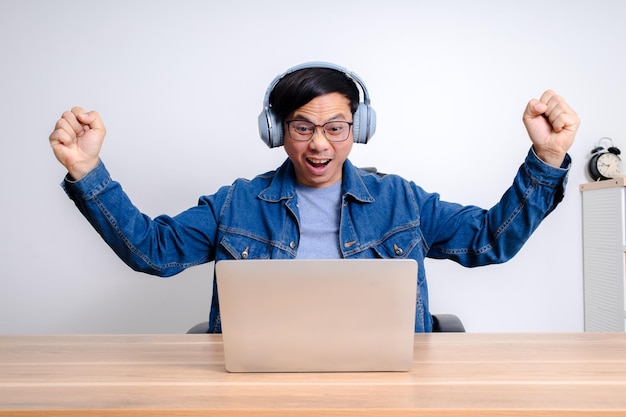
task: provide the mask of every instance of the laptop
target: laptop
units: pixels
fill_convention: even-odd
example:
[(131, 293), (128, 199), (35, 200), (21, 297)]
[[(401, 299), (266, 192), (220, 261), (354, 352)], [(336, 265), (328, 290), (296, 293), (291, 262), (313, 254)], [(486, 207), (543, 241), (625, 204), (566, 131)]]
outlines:
[(382, 259), (334, 260), (224, 260), (216, 263), (216, 275), (221, 315), (226, 370), (230, 372), (344, 372), (367, 371), (407, 371), (411, 369), (413, 358), (417, 279), (417, 264), (414, 260)]

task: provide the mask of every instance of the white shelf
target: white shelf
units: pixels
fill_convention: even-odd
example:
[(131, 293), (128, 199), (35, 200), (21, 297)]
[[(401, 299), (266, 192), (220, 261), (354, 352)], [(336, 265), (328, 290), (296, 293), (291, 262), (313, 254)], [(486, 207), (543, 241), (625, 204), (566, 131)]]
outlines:
[(581, 185), (583, 221), (583, 242), (585, 331), (625, 331), (626, 325), (626, 295), (625, 291), (626, 277), (626, 178), (619, 178)]

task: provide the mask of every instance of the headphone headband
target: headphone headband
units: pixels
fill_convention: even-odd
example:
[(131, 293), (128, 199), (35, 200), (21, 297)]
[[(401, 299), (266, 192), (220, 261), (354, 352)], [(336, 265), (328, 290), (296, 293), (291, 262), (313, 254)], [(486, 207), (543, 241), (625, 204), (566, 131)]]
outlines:
[(282, 123), (278, 119), (273, 111), (269, 102), (272, 91), (281, 80), (286, 76), (302, 69), (315, 68), (323, 68), (335, 70), (343, 73), (355, 83), (363, 94), (363, 101), (359, 103), (357, 110), (354, 115), (353, 124), (353, 130), (354, 142), (359, 143), (366, 143), (374, 135), (376, 124), (376, 117), (375, 112), (370, 105), (370, 99), (368, 91), (364, 83), (358, 75), (338, 65), (331, 63), (318, 61), (304, 63), (293, 67), (274, 79), (269, 86), (265, 94), (263, 102), (263, 109), (259, 116), (258, 121), (259, 133), (264, 143), (271, 148), (282, 146), (284, 142), (284, 135)]

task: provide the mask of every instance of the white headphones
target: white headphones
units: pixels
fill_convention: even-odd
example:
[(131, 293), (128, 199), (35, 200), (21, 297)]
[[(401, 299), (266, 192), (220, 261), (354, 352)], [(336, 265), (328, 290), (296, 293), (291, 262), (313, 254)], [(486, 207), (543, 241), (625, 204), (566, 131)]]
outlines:
[(270, 106), (269, 99), (273, 90), (282, 78), (298, 70), (309, 68), (324, 68), (331, 69), (342, 72), (349, 78), (355, 82), (362, 92), (363, 97), (363, 101), (359, 103), (357, 110), (353, 117), (353, 135), (355, 143), (367, 143), (370, 138), (374, 135), (376, 126), (376, 115), (374, 110), (370, 105), (370, 98), (366, 87), (362, 80), (354, 73), (344, 68), (334, 64), (325, 62), (309, 62), (291, 68), (274, 79), (268, 88), (265, 95), (263, 103), (263, 109), (258, 118), (258, 125), (260, 137), (267, 146), (271, 148), (282, 146), (284, 141), (284, 135), (282, 123), (277, 117)]

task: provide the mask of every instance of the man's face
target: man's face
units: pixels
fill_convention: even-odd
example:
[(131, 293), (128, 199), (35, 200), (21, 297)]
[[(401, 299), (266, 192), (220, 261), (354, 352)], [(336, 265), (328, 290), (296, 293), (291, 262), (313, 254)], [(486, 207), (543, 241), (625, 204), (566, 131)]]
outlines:
[[(340, 142), (331, 142), (327, 140), (322, 129), (318, 127), (309, 141), (294, 141), (290, 135), (289, 130), (285, 125), (285, 132), (284, 147), (295, 168), (296, 179), (301, 184), (311, 187), (324, 187), (332, 185), (341, 180), (343, 165), (351, 150), (353, 143), (353, 133), (351, 128), (347, 140)], [(352, 122), (352, 115), (349, 100), (343, 95), (339, 93), (329, 93), (315, 98), (295, 111), (287, 120), (304, 120), (317, 125), (322, 125), (328, 122), (335, 121)]]

